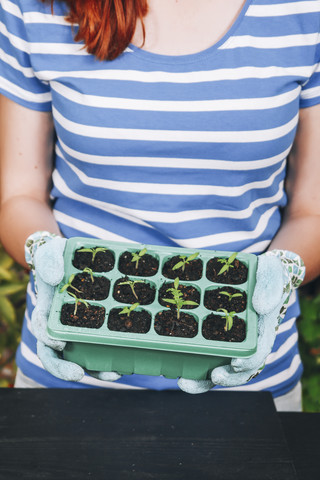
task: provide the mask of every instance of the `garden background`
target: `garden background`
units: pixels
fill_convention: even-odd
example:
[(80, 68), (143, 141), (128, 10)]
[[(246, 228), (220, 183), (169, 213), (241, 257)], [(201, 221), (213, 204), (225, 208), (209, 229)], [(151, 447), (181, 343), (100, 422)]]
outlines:
[[(15, 352), (20, 340), (20, 334), (25, 304), (25, 292), (28, 280), (28, 274), (9, 257), (0, 244), (0, 387), (12, 387), (16, 370), (15, 359)], [(304, 373), (302, 381), (303, 391), (303, 408), (305, 412), (320, 412), (320, 278), (300, 289), (301, 307), (301, 315), (298, 320), (300, 351), (304, 366)]]

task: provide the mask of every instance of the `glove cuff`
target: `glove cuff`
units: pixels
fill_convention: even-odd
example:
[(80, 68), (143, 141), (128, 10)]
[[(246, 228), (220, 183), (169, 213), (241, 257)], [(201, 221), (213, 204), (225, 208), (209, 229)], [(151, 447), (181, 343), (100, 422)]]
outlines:
[(284, 285), (283, 290), (283, 303), (279, 314), (278, 323), (280, 324), (285, 316), (289, 303), (291, 294), (293, 290), (299, 287), (303, 280), (305, 275), (305, 266), (303, 261), (299, 255), (289, 251), (285, 250), (272, 250), (265, 253), (265, 255), (270, 256), (272, 255), (280, 258), (283, 268), (283, 273), (285, 277)]
[(35, 290), (37, 294), (37, 284), (36, 280), (35, 271), (34, 259), (37, 249), (42, 245), (46, 243), (50, 240), (58, 236), (58, 235), (51, 233), (47, 231), (37, 231), (28, 237), (25, 243), (25, 258), (28, 265), (32, 273), (33, 273)]
[(47, 231), (37, 231), (28, 237), (25, 243), (25, 258), (28, 265), (33, 272), (34, 270), (34, 257), (38, 247), (46, 243), (49, 240), (59, 235), (51, 233)]
[[(275, 249), (276, 250), (267, 251), (265, 255), (269, 256), (273, 255), (278, 257), (281, 261), (283, 266), (284, 273), (287, 278), (286, 284), (289, 284), (291, 290), (299, 287), (303, 280), (305, 276), (305, 271), (306, 271), (304, 263), (301, 257), (297, 254), (293, 252), (285, 250), (281, 250)], [(286, 289), (285, 287), (284, 292), (285, 294)]]

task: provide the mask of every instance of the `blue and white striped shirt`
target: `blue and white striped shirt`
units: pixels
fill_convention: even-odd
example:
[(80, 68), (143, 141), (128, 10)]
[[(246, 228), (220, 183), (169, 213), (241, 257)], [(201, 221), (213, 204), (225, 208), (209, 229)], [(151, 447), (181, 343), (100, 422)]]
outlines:
[[(65, 3), (56, 3), (53, 17), (50, 6), (35, 0), (0, 0), (0, 92), (25, 107), (41, 111), (52, 111), (57, 137), (52, 196), (55, 217), (64, 236), (85, 236), (150, 244), (251, 252), (258, 254), (266, 249), (281, 225), (281, 210), (287, 202), (284, 186), (286, 163), (295, 135), (300, 109), (320, 104), (320, 0), (247, 0), (232, 27), (215, 45), (199, 53), (180, 56), (168, 56), (150, 53), (131, 45), (116, 60), (100, 62), (73, 39), (71, 25), (64, 20), (66, 9)], [(280, 327), (273, 350), (262, 373), (241, 389), (269, 389), (276, 396), (284, 394), (294, 386), (301, 376), (302, 368), (298, 351), (295, 318), (300, 310), (294, 297), (286, 317)], [(22, 339), (17, 356), (18, 364), (25, 374), (46, 386), (102, 386), (106, 384), (86, 376), (82, 383), (74, 384), (55, 379), (44, 370), (36, 355), (35, 339), (30, 331), (30, 317), (35, 299), (30, 285)], [(114, 386), (120, 388), (123, 384), (157, 389), (176, 388), (176, 380), (134, 375), (121, 378)]]

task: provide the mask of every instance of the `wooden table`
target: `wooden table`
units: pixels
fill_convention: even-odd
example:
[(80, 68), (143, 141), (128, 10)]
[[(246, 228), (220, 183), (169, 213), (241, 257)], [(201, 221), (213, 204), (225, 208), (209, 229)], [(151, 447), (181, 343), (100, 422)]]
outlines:
[(320, 451), (319, 446), (320, 414), (284, 413), (279, 414), (275, 411), (271, 397), (268, 393), (217, 392), (200, 395), (189, 395), (179, 391), (165, 392), (110, 390), (0, 389), (0, 479), (62, 479), (103, 479), (122, 480), (126, 479), (197, 480), (207, 479), (214, 480), (311, 480), (320, 478)]

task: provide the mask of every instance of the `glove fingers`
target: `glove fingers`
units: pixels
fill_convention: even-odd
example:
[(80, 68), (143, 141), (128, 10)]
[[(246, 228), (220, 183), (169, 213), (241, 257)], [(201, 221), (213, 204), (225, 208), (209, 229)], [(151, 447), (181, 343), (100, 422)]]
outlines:
[(48, 335), (46, 330), (47, 326), (47, 317), (46, 312), (42, 311), (37, 305), (32, 313), (31, 322), (31, 328), (33, 333), (38, 340), (48, 346), (55, 350), (62, 351), (65, 347), (66, 343), (62, 341), (51, 339)]
[(197, 394), (204, 393), (208, 391), (214, 386), (212, 382), (209, 380), (193, 380), (181, 378), (177, 381), (179, 388), (183, 391), (187, 393), (193, 394)]
[(277, 256), (267, 256), (263, 255), (259, 257), (256, 277), (257, 280), (252, 299), (252, 303), (255, 310), (258, 314), (266, 314), (274, 310), (281, 300), (283, 293), (284, 282), (283, 269), (281, 261)]
[(231, 365), (227, 365), (218, 367), (213, 370), (211, 374), (211, 379), (213, 384), (228, 387), (240, 386), (248, 382), (252, 377), (256, 375), (257, 371), (256, 369), (251, 370), (247, 370), (243, 372), (235, 373)]
[(74, 363), (64, 360), (59, 357), (57, 352), (48, 347), (41, 342), (37, 341), (37, 352), (38, 356), (46, 370), (50, 373), (56, 377), (66, 381), (79, 381), (83, 378), (84, 374), (84, 370), (78, 365)]
[(276, 334), (277, 319), (281, 307), (279, 307), (268, 315), (264, 315), (259, 318), (259, 320), (257, 350), (255, 354), (248, 358), (233, 358), (231, 361), (231, 366), (235, 372), (250, 370), (258, 370), (263, 365), (264, 365), (267, 357), (271, 351), (275, 340)]
[(46, 283), (39, 277), (38, 278), (37, 285), (38, 291), (37, 295), (36, 308), (38, 308), (44, 313), (48, 316), (50, 311), (51, 306), (54, 294), (54, 288)]
[(91, 376), (100, 380), (104, 381), (108, 381), (112, 382), (117, 380), (121, 378), (121, 375), (115, 372), (103, 372), (87, 370), (85, 371)]
[(42, 278), (42, 280), (52, 286), (58, 285), (63, 278), (64, 272), (64, 263), (63, 254), (66, 242), (66, 239), (59, 237), (55, 237), (37, 249), (34, 259), (34, 263), (36, 271), (36, 274)]

